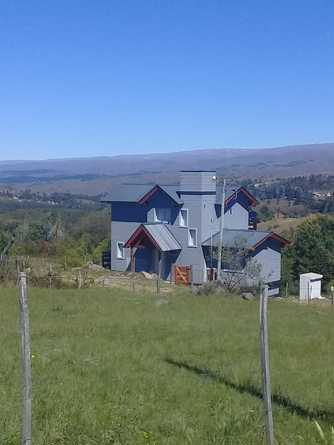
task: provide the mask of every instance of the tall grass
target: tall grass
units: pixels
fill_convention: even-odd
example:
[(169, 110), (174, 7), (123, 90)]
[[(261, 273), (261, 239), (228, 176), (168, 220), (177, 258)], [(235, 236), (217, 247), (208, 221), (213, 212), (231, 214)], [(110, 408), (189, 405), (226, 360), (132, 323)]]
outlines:
[[(258, 303), (219, 297), (194, 297), (184, 291), (160, 299), (151, 295), (133, 295), (121, 289), (46, 290), (30, 289), (30, 309), (32, 333), (33, 373), (33, 445), (121, 445), (140, 444), (160, 445), (191, 444), (258, 445), (263, 443), (263, 412), (260, 389), (258, 325)], [(329, 309), (284, 302), (270, 302), (269, 309), (271, 366), (275, 431), (278, 444), (330, 444), (332, 439), (331, 427), (334, 423), (334, 313)], [(20, 426), (20, 351), (17, 295), (15, 289), (0, 289), (0, 332), (1, 336), (0, 377), (0, 444), (18, 445)]]

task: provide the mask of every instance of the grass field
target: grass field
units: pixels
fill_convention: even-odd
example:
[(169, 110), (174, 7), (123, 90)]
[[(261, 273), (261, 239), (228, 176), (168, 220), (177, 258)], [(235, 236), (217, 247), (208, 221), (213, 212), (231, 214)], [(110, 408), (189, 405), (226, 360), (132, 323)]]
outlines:
[[(33, 367), (33, 445), (40, 445), (142, 445), (191, 444), (258, 445), (263, 443), (263, 417), (261, 400), (258, 343), (258, 303), (219, 297), (193, 297), (184, 290), (160, 299), (151, 295), (132, 295), (127, 291), (114, 289), (54, 290), (30, 289)], [(315, 424), (317, 419), (328, 439), (334, 420), (334, 315), (331, 309), (318, 306), (301, 306), (291, 302), (274, 301), (269, 304), (272, 383), (274, 396), (274, 419), (277, 444), (313, 444), (332, 443), (321, 438)], [(0, 321), (1, 343), (0, 376), (0, 444), (5, 445), (18, 445), (20, 436), (20, 379), (18, 303), (15, 289), (0, 289)]]

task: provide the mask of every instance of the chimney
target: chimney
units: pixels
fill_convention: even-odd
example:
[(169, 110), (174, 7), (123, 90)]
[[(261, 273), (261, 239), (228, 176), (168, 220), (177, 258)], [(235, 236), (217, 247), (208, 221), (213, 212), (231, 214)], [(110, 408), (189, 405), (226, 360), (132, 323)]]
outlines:
[(188, 170), (184, 170), (180, 172), (180, 192), (184, 194), (191, 193), (195, 193), (204, 194), (207, 192), (212, 195), (212, 192), (216, 192), (216, 171), (202, 171)]

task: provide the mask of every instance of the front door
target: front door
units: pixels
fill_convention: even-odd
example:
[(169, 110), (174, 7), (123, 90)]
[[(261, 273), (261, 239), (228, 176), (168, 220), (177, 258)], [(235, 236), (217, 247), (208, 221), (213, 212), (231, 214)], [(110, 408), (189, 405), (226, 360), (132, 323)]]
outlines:
[(139, 248), (136, 250), (135, 257), (135, 270), (136, 272), (140, 272), (144, 271), (150, 273), (154, 273), (155, 271), (155, 262), (154, 251), (155, 250), (144, 247), (146, 248)]

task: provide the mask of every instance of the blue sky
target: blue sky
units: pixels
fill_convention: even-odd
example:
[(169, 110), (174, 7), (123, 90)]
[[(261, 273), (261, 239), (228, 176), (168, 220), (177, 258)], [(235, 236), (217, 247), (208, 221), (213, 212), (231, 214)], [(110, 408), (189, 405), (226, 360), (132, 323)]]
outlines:
[(0, 159), (34, 159), (76, 156), (109, 155), (127, 153), (172, 151), (199, 148), (245, 147), (261, 147), (334, 141), (334, 4), (333, 0), (231, 1), (166, 0), (162, 1), (67, 0), (22, 2), (5, 0), (0, 4)]

